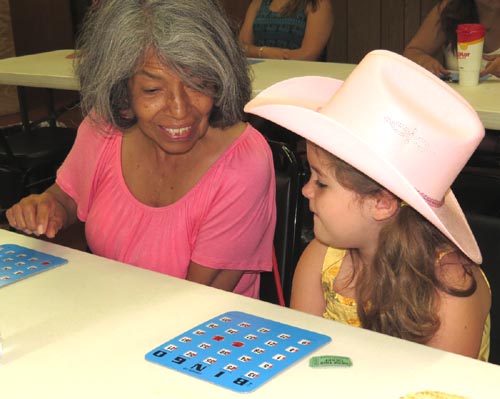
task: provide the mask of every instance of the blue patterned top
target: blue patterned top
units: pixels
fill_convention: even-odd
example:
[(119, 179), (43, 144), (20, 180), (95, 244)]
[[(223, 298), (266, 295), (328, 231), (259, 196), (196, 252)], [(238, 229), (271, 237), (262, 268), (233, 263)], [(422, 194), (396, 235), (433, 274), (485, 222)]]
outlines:
[(296, 49), (301, 47), (303, 38), (305, 33), (307, 19), (305, 9), (292, 16), (281, 16), (279, 13), (271, 11), (269, 8), (272, 0), (263, 0), (255, 18), (253, 25), (253, 29), (254, 45), (258, 46), (277, 47), (291, 49)]

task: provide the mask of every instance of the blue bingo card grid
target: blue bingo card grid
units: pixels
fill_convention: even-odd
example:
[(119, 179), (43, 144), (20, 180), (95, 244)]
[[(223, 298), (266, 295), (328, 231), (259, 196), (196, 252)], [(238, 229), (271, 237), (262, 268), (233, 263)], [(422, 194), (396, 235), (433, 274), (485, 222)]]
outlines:
[(4, 244), (0, 246), (0, 288), (4, 286), (60, 265), (67, 263), (66, 259), (61, 258), (14, 244)]
[(225, 313), (207, 321), (183, 333), (159, 346), (146, 354), (145, 358), (150, 361), (238, 392), (251, 392), (273, 377), (331, 340), (329, 336), (324, 335), (241, 312), (233, 311)]

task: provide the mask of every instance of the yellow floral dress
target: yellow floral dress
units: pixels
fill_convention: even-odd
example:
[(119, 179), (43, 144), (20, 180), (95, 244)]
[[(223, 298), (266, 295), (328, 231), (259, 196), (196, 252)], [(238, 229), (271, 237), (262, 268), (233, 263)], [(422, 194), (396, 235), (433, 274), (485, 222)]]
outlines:
[[(343, 260), (346, 254), (347, 250), (341, 250), (330, 247), (327, 251), (323, 264), (322, 273), (322, 285), (326, 306), (322, 317), (332, 320), (334, 320), (357, 327), (361, 327), (361, 323), (358, 315), (356, 302), (354, 299), (345, 297), (337, 293), (334, 289), (334, 283), (340, 269)], [(490, 316), (488, 315), (484, 326), (482, 340), (478, 359), (487, 361), (489, 356), (490, 338)]]

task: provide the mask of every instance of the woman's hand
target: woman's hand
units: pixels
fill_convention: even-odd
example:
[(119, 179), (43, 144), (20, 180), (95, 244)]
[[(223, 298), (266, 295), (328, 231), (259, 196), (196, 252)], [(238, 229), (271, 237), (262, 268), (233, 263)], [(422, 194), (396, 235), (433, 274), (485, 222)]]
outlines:
[(435, 75), (439, 77), (443, 75), (447, 75), (450, 73), (449, 72), (438, 60), (433, 57), (429, 56), (422, 56), (419, 61), (418, 63), (423, 67), (431, 72)]
[(440, 51), (445, 41), (446, 37), (441, 26), (440, 17), (441, 19), (441, 12), (448, 2), (439, 2), (427, 15), (417, 32), (408, 44), (403, 53), (404, 56), (415, 62), (439, 77), (442, 75), (446, 75), (450, 72), (433, 56)]
[(58, 231), (67, 226), (76, 220), (76, 205), (73, 200), (55, 185), (42, 194), (36, 194), (28, 196), (7, 210), (6, 216), (10, 225), (16, 229), (22, 231), (27, 234), (44, 235), (50, 238), (54, 238)]
[(500, 54), (496, 54), (494, 55), (483, 55), (483, 58), (488, 61), (489, 61), (484, 70), (480, 72), (480, 76), (484, 76), (490, 74), (500, 78)]
[(424, 53), (422, 50), (414, 48), (406, 48), (404, 55), (421, 66), (428, 70), (435, 75), (439, 77), (443, 75), (448, 75), (449, 71), (435, 58), (429, 55)]

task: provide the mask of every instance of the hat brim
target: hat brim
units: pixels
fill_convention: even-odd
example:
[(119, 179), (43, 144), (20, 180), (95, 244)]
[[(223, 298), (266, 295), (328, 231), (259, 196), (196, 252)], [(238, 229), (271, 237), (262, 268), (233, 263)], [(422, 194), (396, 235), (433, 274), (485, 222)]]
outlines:
[(275, 85), (260, 93), (258, 97), (249, 102), (245, 107), (245, 111), (259, 116), (285, 127), (328, 151), (364, 173), (406, 202), (434, 225), (474, 262), (480, 264), (482, 259), (479, 249), (462, 210), (451, 189), (446, 193), (442, 206), (432, 207), (422, 196), (392, 164), (372, 150), (370, 146), (352, 133), (348, 127), (318, 112), (318, 108), (329, 100), (341, 86), (343, 82), (335, 79), (313, 76), (288, 79)]

